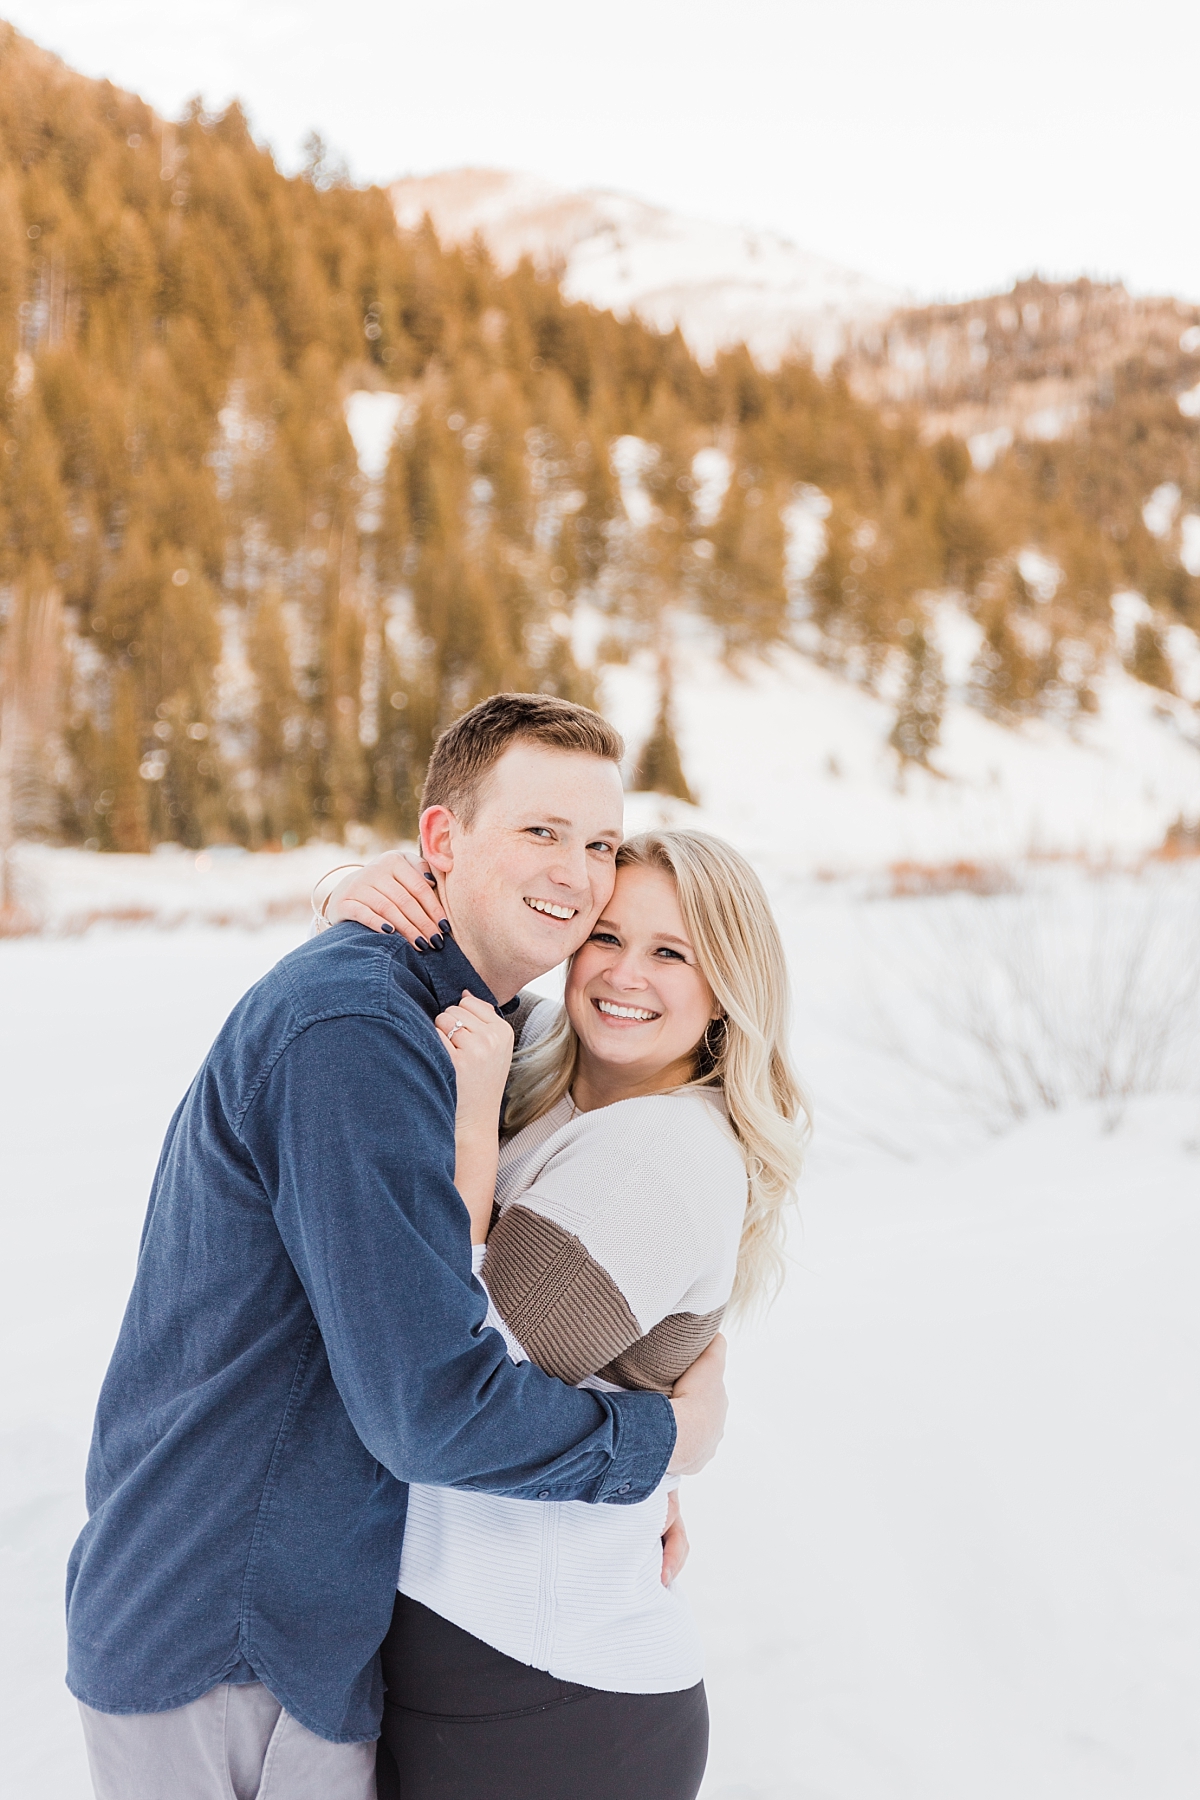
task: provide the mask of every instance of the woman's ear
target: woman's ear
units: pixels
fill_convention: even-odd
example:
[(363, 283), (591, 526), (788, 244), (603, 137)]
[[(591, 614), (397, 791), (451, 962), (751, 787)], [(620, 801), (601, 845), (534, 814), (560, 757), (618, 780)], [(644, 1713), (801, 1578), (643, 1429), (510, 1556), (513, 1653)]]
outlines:
[(422, 854), (433, 869), (441, 874), (448, 873), (453, 865), (453, 829), (457, 823), (455, 816), (448, 808), (439, 805), (428, 808), (421, 815), (419, 825)]

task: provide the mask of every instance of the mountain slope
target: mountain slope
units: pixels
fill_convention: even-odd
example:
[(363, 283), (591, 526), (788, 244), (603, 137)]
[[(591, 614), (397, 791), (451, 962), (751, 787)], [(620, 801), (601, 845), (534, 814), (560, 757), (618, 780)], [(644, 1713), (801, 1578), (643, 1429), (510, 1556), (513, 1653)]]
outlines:
[(929, 440), (949, 432), (967, 441), (978, 464), (988, 464), (1014, 440), (1053, 442), (1111, 406), (1126, 369), (1136, 367), (1146, 390), (1169, 383), (1183, 402), (1184, 417), (1195, 418), (1200, 407), (1197, 356), (1200, 352), (1200, 306), (1170, 297), (1133, 297), (1120, 284), (1089, 281), (1050, 282), (1034, 277), (1016, 283), (1010, 292), (955, 303), (902, 309), (889, 320), (886, 330), (865, 330), (848, 347), (846, 371), (858, 395), (885, 408), (917, 410)]
[[(707, 740), (695, 736), (675, 620), (703, 629), (762, 686), (797, 769), (842, 755), (840, 716), (869, 717), (876, 787), (949, 793), (914, 763), (952, 774), (957, 721), (996, 744), (1085, 739), (1115, 650), (1139, 679), (1139, 706), (1195, 735), (1194, 633), (1200, 622), (1200, 463), (1192, 324), (1156, 365), (1122, 352), (1108, 387), (1058, 443), (1015, 444), (984, 470), (955, 435), (927, 444), (918, 403), (858, 397), (840, 368), (821, 378), (803, 357), (766, 369), (739, 346), (703, 365), (681, 335), (570, 297), (555, 277), (397, 226), (392, 194), (349, 186), (319, 162), (290, 179), (253, 140), (236, 105), (214, 117), (197, 101), (175, 125), (105, 83), (87, 81), (0, 25), (0, 851), (15, 836), (129, 851), (159, 843), (285, 845), (317, 835), (411, 830), (427, 757), (436, 732), (483, 694), (516, 687), (594, 698), (646, 663), (664, 726), (647, 778), (710, 798)], [(488, 212), (506, 258), (563, 242), (609, 297), (698, 287), (705, 270), (745, 275), (748, 244), (614, 197), (556, 197), (489, 176), (452, 230)], [(1032, 373), (1058, 339), (1007, 327), (999, 309), (982, 342), (988, 369)], [(776, 245), (810, 302), (852, 309), (859, 291)], [(753, 791), (757, 775), (729, 738), (729, 778)], [(1150, 813), (1129, 842), (1153, 842), (1174, 814)], [(957, 619), (966, 660), (940, 643), (942, 618)], [(1157, 786), (1130, 739), (1130, 780)], [(876, 802), (847, 783), (834, 810), (847, 808)], [(684, 756), (668, 741), (673, 682)], [(815, 726), (792, 738), (789, 708)]]
[(819, 367), (827, 367), (846, 345), (848, 330), (883, 319), (906, 299), (901, 293), (801, 249), (777, 233), (694, 220), (621, 193), (600, 189), (572, 192), (527, 175), (494, 170), (464, 169), (396, 181), (390, 190), (400, 225), (413, 229), (428, 214), (443, 241), (466, 244), (479, 233), (502, 268), (511, 268), (525, 255), (541, 266), (559, 268), (564, 294), (622, 314), (635, 313), (661, 330), (678, 324), (694, 353), (707, 362), (723, 347), (744, 342), (763, 366), (775, 367), (790, 350), (807, 350)]

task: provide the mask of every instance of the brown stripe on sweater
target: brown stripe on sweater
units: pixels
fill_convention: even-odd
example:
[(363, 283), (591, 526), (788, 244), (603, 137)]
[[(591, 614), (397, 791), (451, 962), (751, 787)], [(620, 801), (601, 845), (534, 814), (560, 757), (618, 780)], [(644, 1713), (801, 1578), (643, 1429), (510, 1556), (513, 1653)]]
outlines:
[(682, 1313), (667, 1316), (598, 1372), (605, 1378), (627, 1388), (644, 1389), (667, 1393), (679, 1377), (711, 1342), (719, 1327), (725, 1310), (723, 1306), (705, 1315)]
[(490, 1234), (482, 1274), (499, 1314), (533, 1360), (547, 1372), (572, 1385), (601, 1369), (641, 1337), (641, 1328), (619, 1288), (576, 1236), (536, 1213), (515, 1204), (505, 1210)]

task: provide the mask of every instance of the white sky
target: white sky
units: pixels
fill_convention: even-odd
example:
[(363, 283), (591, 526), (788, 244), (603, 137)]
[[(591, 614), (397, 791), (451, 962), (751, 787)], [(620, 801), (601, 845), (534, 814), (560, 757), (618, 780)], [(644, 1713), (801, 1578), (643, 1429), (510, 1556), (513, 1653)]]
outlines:
[(1196, 116), (1200, 81), (1200, 4), (1185, 0), (736, 0), (606, 0), (602, 8), (558, 0), (357, 0), (6, 0), (3, 16), (79, 69), (136, 90), (169, 114), (199, 91), (211, 107), (240, 95), (256, 130), (293, 167), (305, 132), (316, 126), (361, 179), (469, 165), (525, 169), (570, 185), (611, 185), (700, 216), (777, 227), (806, 248), (930, 296), (994, 289), (1029, 271), (1124, 277), (1133, 287), (1200, 297)]

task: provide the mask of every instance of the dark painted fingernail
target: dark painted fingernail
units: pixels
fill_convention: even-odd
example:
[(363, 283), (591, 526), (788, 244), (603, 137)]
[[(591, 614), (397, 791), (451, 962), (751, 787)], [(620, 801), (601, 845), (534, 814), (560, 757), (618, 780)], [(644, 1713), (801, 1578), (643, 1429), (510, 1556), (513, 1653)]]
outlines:
[(381, 926), (381, 931), (385, 934), (394, 934), (396, 928), (391, 924), (385, 921)]
[(436, 876), (429, 872), (425, 872), (424, 878), (431, 886), (436, 888)]
[(443, 948), (444, 938), (440, 932), (435, 932), (431, 934), (430, 941), (434, 950), (439, 951)]
[(415, 948), (422, 953), (426, 952), (430, 947), (428, 941), (422, 936), (418, 936), (415, 940)]
[(439, 927), (442, 932), (447, 935), (452, 935), (451, 926), (448, 920), (443, 919), (439, 921)]

